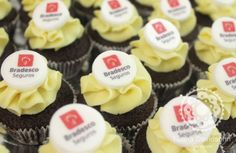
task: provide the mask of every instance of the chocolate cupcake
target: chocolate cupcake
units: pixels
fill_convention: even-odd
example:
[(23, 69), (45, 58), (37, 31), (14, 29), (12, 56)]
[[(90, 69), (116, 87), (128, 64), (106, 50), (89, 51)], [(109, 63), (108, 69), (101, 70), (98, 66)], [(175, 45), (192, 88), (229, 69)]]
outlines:
[[(60, 1), (55, 2), (54, 0), (46, 0), (41, 3), (34, 11), (33, 18), (30, 22), (28, 27), (25, 32), (25, 36), (27, 39), (29, 44), (29, 48), (36, 51), (47, 58), (49, 62), (49, 67), (58, 70), (63, 73), (64, 77), (68, 79), (73, 77), (77, 75), (81, 70), (83, 65), (89, 58), (92, 47), (89, 39), (87, 35), (84, 30), (84, 28), (81, 24), (79, 19), (75, 19), (70, 16), (69, 12), (64, 4)], [(47, 10), (46, 8), (49, 6), (55, 7), (55, 9)]]
[(128, 52), (130, 49), (129, 43), (133, 40), (137, 38), (136, 37), (143, 24), (143, 21), (141, 17), (138, 13), (136, 9), (129, 1), (119, 0), (115, 0), (111, 1), (107, 0), (104, 0), (103, 2), (100, 10), (95, 11), (95, 17), (94, 17), (89, 25), (87, 30), (90, 37), (93, 43), (94, 47), (93, 53), (96, 57), (99, 53), (101, 53), (105, 51), (113, 49), (125, 52)]
[[(134, 146), (135, 148), (135, 153), (168, 153), (178, 153), (182, 152), (191, 153), (201, 152), (212, 153), (224, 153), (220, 145), (221, 139), (221, 135), (216, 127), (210, 111), (202, 102), (192, 97), (177, 97), (169, 102), (168, 104), (161, 108), (159, 110), (153, 119), (150, 119), (147, 127), (145, 127), (137, 134)], [(168, 120), (165, 118), (168, 117)]]
[(135, 6), (139, 12), (139, 14), (144, 18), (145, 22), (149, 16), (150, 16), (153, 11), (156, 4), (159, 0), (130, 0)]
[(204, 27), (200, 32), (198, 38), (191, 49), (189, 55), (189, 59), (191, 63), (191, 65), (194, 71), (195, 79), (196, 81), (200, 78), (204, 78), (205, 77), (204, 72), (208, 70), (209, 65), (216, 63), (226, 58), (232, 57), (236, 57), (236, 41), (235, 37), (236, 29), (236, 20), (232, 18), (227, 17), (223, 17), (215, 21), (211, 28), (209, 27)]
[[(172, 98), (181, 94), (185, 84), (190, 78), (192, 70), (189, 64), (186, 60), (187, 56), (189, 47), (188, 43), (184, 43), (181, 39), (178, 30), (169, 21), (162, 19), (158, 19), (151, 20), (139, 33), (139, 40), (131, 42), (132, 49), (131, 53), (139, 58), (143, 62), (151, 76), (152, 77), (153, 85), (159, 96), (164, 97), (163, 102), (165, 102)], [(162, 92), (166, 90), (166, 95)], [(159, 104), (164, 106), (164, 103)]]
[[(33, 13), (35, 9), (43, 0), (21, 0), (21, 8), (19, 14), (21, 22), (21, 26), (23, 30), (24, 31), (27, 27), (31, 19), (32, 19)], [(68, 9), (70, 8), (71, 4), (71, 0), (62, 0)]]
[(56, 110), (64, 105), (74, 102), (76, 102), (76, 97), (72, 88), (66, 81), (62, 80), (62, 74), (59, 72), (48, 68), (46, 59), (38, 53), (31, 51), (19, 51), (14, 53), (7, 57), (3, 63), (1, 68), (1, 72), (3, 79), (0, 83), (0, 117), (1, 115), (0, 122), (6, 130), (9, 135), (14, 139), (19, 142), (25, 144), (40, 144), (46, 140), (48, 133), (48, 126), (51, 116)]
[(183, 40), (188, 42), (191, 43), (196, 39), (198, 32), (197, 19), (194, 11), (189, 0), (160, 0), (156, 5), (156, 6), (154, 10), (149, 18), (149, 20), (157, 18), (160, 18), (165, 19), (169, 21), (176, 26), (177, 30), (178, 29)]
[(17, 19), (17, 11), (12, 7), (11, 3), (7, 0), (1, 0), (0, 3), (1, 8), (0, 11), (0, 27), (2, 27), (8, 32), (11, 37), (13, 37), (16, 25)]
[(138, 129), (147, 123), (147, 120), (153, 116), (157, 108), (157, 99), (156, 95), (152, 91), (152, 85), (150, 76), (144, 67), (141, 63), (135, 56), (131, 55), (118, 51), (106, 51), (98, 56), (95, 60), (93, 64), (92, 72), (88, 75), (81, 78), (81, 94), (82, 94), (78, 100), (81, 102), (94, 107), (101, 112), (105, 119), (107, 121), (113, 126), (117, 127), (118, 131), (122, 133), (126, 136), (130, 134), (134, 131)]
[(102, 4), (103, 0), (75, 0), (73, 6), (73, 10), (75, 14), (75, 16), (79, 18), (83, 24), (84, 25), (86, 25), (94, 16), (94, 11), (100, 8), (101, 4)]
[(107, 122), (104, 119), (99, 112), (92, 108), (85, 105), (77, 104), (71, 104), (66, 106), (65, 106), (57, 111), (52, 117), (50, 122), (49, 141), (48, 143), (40, 147), (39, 153), (67, 153), (90, 152), (97, 153), (101, 152), (108, 153), (122, 153), (122, 142), (121, 137), (117, 134), (115, 129), (111, 127), (111, 125)]
[(234, 0), (195, 0), (196, 4), (197, 4), (196, 9), (197, 13), (198, 23), (199, 24), (203, 26), (211, 26), (213, 22), (219, 18), (224, 17), (229, 17), (236, 18), (236, 1)]
[(2, 28), (0, 28), (0, 66), (1, 66), (5, 58), (15, 51), (15, 48), (11, 41), (10, 42), (9, 37), (5, 30)]
[[(236, 133), (235, 126), (236, 122), (235, 117), (236, 119), (236, 93), (236, 87), (235, 89), (236, 83), (236, 75), (235, 71), (236, 67), (236, 58), (228, 58), (223, 60), (218, 63), (211, 65), (207, 73), (207, 79), (203, 79), (198, 81), (197, 83), (197, 87), (199, 88), (203, 88), (207, 89), (212, 92), (216, 93), (220, 98), (220, 99), (214, 102), (211, 97), (212, 96), (205, 95), (211, 98), (207, 101), (204, 102), (210, 107), (208, 103), (209, 103), (209, 100), (213, 105), (214, 106), (219, 106), (217, 107), (211, 107), (214, 115), (221, 120), (219, 127), (220, 131), (228, 132), (232, 132)], [(218, 112), (222, 112), (223, 113), (218, 113)], [(203, 95), (198, 95), (201, 96)], [(223, 107), (218, 107), (221, 106)]]

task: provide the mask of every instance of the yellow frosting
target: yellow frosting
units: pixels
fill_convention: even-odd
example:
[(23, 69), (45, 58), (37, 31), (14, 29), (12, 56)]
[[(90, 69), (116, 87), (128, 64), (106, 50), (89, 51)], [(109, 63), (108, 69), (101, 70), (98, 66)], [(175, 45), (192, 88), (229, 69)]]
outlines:
[[(104, 139), (101, 145), (98, 149), (97, 149), (92, 153), (122, 153), (122, 142), (120, 136), (116, 133), (116, 129), (111, 127), (109, 123), (106, 122), (106, 134)], [(44, 145), (39, 148), (39, 153), (59, 153), (53, 146), (50, 142), (48, 144)]]
[[(32, 16), (34, 9), (44, 0), (22, 0), (22, 3), (21, 1), (24, 11), (28, 12), (29, 17), (33, 17)], [(71, 4), (71, 0), (63, 0), (63, 1), (67, 7), (68, 8), (69, 8)]]
[(151, 7), (154, 7), (154, 4), (156, 4), (158, 0), (136, 0), (137, 2), (143, 5)]
[(0, 153), (10, 153), (10, 152), (5, 146), (1, 145), (0, 146)]
[(185, 36), (192, 32), (196, 25), (197, 21), (193, 8), (191, 12), (191, 13), (188, 18), (182, 21), (176, 20), (169, 17), (162, 12), (160, 5), (160, 3), (156, 3), (155, 8), (150, 17), (149, 16), (149, 20), (155, 19), (156, 18), (160, 18), (165, 19), (169, 21), (174, 24), (179, 31), (181, 36)]
[(146, 136), (149, 147), (152, 152), (153, 153), (216, 153), (219, 147), (221, 136), (220, 132), (215, 128), (213, 130), (211, 135), (207, 141), (200, 145), (198, 145), (191, 147), (181, 147), (175, 144), (169, 140), (167, 138), (161, 130), (160, 126), (159, 119), (160, 114), (163, 109), (161, 107), (153, 119), (149, 120), (149, 124), (147, 129)]
[(81, 37), (82, 36), (84, 32), (84, 28), (83, 27), (78, 19), (73, 19), (71, 18), (64, 26), (59, 29), (57, 29), (50, 31), (45, 31), (37, 27), (33, 21), (30, 21), (29, 25), (25, 32), (25, 36), (29, 41), (29, 43), (32, 49), (54, 49), (55, 47), (55, 51), (72, 43), (77, 39)]
[(4, 19), (10, 12), (12, 9), (11, 3), (7, 0), (0, 0), (0, 7), (1, 5), (0, 10), (0, 20)]
[(104, 0), (77, 0), (77, 2), (81, 4), (83, 6), (87, 8), (93, 7), (96, 8), (100, 7), (103, 1)]
[(234, 1), (234, 3), (230, 5), (217, 5), (214, 1), (216, 0), (195, 0), (198, 6), (196, 8), (197, 11), (203, 14), (208, 15), (210, 16), (212, 20), (215, 20), (221, 17), (226, 17), (224, 16), (232, 17), (236, 18), (236, 1)]
[(114, 42), (123, 42), (137, 35), (143, 24), (143, 20), (138, 14), (136, 9), (134, 9), (134, 14), (132, 18), (126, 23), (121, 25), (117, 25), (115, 26), (108, 23), (104, 20), (102, 16), (100, 11), (95, 11), (95, 16), (97, 16), (93, 18), (91, 23), (92, 29), (98, 32), (100, 36), (106, 40)]
[(0, 28), (0, 56), (1, 56), (3, 52), (9, 41), (9, 37), (5, 30), (2, 28)]
[(147, 41), (145, 40), (144, 35), (144, 29), (142, 29), (139, 33), (139, 35), (140, 39), (135, 41), (131, 42), (131, 46), (134, 48), (131, 50), (132, 54), (133, 54), (138, 57), (141, 61), (143, 61), (145, 65), (146, 65), (153, 70), (157, 72), (169, 72), (180, 69), (185, 64), (188, 51), (189, 47), (187, 43), (185, 43), (181, 42), (180, 44), (175, 50), (167, 52), (167, 51), (158, 50), (149, 45)]
[(19, 116), (23, 115), (27, 115), (30, 114), (30, 115), (39, 113), (44, 110), (44, 109), (55, 101), (57, 94), (57, 93), (60, 88), (62, 79), (62, 75), (60, 72), (49, 69), (48, 70), (48, 76), (45, 81), (41, 86), (36, 89), (28, 91), (23, 92), (13, 89), (9, 87), (8, 86), (5, 81), (1, 81), (0, 84), (0, 107), (4, 109), (6, 109), (15, 114)]
[(93, 75), (94, 74), (90, 74), (81, 78), (81, 92), (83, 95), (86, 101), (89, 106), (96, 106), (100, 105), (101, 106), (101, 110), (112, 114), (123, 114), (145, 103), (150, 96), (152, 88), (151, 85), (152, 85), (150, 76), (139, 60), (134, 56), (131, 55), (135, 60), (137, 68), (137, 73), (132, 83), (127, 86), (117, 89), (112, 89), (102, 85), (98, 82), (97, 81)]
[(198, 39), (195, 43), (194, 45), (196, 53), (196, 54), (200, 60), (210, 65), (220, 61), (223, 59), (231, 57), (236, 57), (236, 50), (226, 50), (220, 47), (214, 41), (211, 34), (211, 28), (208, 28), (206, 27), (202, 29), (198, 37)]
[(210, 90), (210, 91), (214, 91), (221, 99), (223, 103), (223, 116), (222, 116), (224, 120), (228, 120), (230, 117), (231, 116), (232, 118), (236, 118), (236, 99), (231, 96), (219, 88), (213, 79), (213, 73), (215, 69), (217, 64), (214, 64), (210, 66), (208, 71), (207, 73), (208, 79), (204, 80), (199, 80), (197, 83), (197, 87), (200, 88), (204, 88)]

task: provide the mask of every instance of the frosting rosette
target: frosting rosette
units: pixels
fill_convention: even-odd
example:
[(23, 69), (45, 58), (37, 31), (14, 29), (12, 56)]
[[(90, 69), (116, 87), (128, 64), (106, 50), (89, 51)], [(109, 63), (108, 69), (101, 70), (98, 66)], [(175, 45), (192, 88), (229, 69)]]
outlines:
[(32, 90), (22, 91), (17, 90), (10, 87), (8, 85), (5, 81), (1, 81), (0, 84), (0, 107), (4, 109), (6, 109), (15, 114), (19, 116), (24, 115), (30, 115), (39, 113), (44, 110), (44, 109), (55, 101), (57, 94), (57, 93), (61, 86), (62, 79), (62, 75), (60, 72), (49, 69), (48, 70), (48, 74), (46, 79), (43, 84), (39, 87), (35, 89)]
[(200, 153), (198, 152), (205, 153), (216, 153), (220, 144), (221, 136), (220, 132), (215, 128), (213, 129), (211, 134), (207, 141), (200, 145), (196, 145), (191, 147), (181, 147), (175, 144), (169, 140), (161, 130), (160, 123), (160, 113), (164, 110), (161, 107), (153, 119), (149, 120), (146, 135), (147, 140), (150, 150), (154, 153)]
[(2, 28), (0, 28), (0, 57), (3, 53), (3, 52), (9, 41), (9, 37), (5, 30)]
[(9, 1), (7, 0), (0, 0), (0, 7), (1, 5), (0, 14), (0, 20), (4, 19), (10, 12), (12, 9), (12, 7)]
[(108, 23), (104, 20), (102, 16), (101, 11), (95, 11), (95, 17), (92, 19), (91, 24), (92, 29), (98, 32), (100, 36), (106, 40), (114, 42), (123, 42), (137, 35), (143, 24), (143, 19), (138, 14), (137, 10), (136, 9), (132, 9), (134, 10), (134, 14), (131, 19), (127, 23), (119, 25), (112, 25)]
[(99, 83), (95, 78), (93, 74), (90, 74), (81, 78), (81, 92), (85, 98), (86, 102), (89, 106), (100, 106), (101, 111), (104, 111), (115, 115), (118, 114), (122, 114), (126, 113), (139, 106), (146, 102), (149, 97), (150, 97), (152, 89), (152, 83), (150, 75), (148, 73), (142, 64), (135, 56), (131, 55), (130, 56), (135, 59), (135, 61), (137, 68), (137, 72), (135, 77), (132, 82), (128, 85), (120, 88), (112, 89)]
[(84, 27), (83, 27), (78, 19), (74, 19), (72, 18), (64, 24), (61, 28), (49, 31), (47, 31), (43, 30), (36, 26), (34, 22), (32, 21), (30, 21), (29, 25), (27, 28), (25, 32), (25, 37), (27, 38), (32, 49), (55, 49), (55, 51), (72, 43), (77, 39), (78, 39), (83, 36), (84, 31)]
[(222, 112), (223, 112), (223, 116), (221, 116), (224, 120), (228, 120), (230, 117), (235, 118), (236, 118), (236, 99), (225, 92), (217, 85), (213, 79), (213, 72), (215, 71), (217, 64), (214, 64), (210, 66), (208, 71), (207, 74), (207, 79), (203, 79), (198, 81), (197, 83), (197, 87), (207, 89), (216, 93), (221, 99), (223, 103)]
[(152, 69), (153, 71), (160, 72), (168, 72), (180, 69), (185, 63), (188, 52), (189, 47), (187, 43), (185, 43), (181, 42), (177, 48), (171, 51), (166, 52), (168, 51), (159, 50), (151, 46), (146, 40), (144, 36), (144, 29), (142, 29), (139, 33), (139, 38), (141, 39), (131, 42), (132, 49), (131, 52), (136, 56), (142, 61), (143, 61), (145, 65)]
[(76, 1), (82, 5), (82, 6), (88, 8), (92, 8), (90, 7), (96, 8), (100, 6), (101, 6), (101, 5), (103, 1), (104, 0), (78, 0)]
[[(28, 14), (31, 18), (34, 10), (43, 0), (22, 0), (22, 3), (21, 1), (24, 11), (28, 12)], [(71, 4), (71, 0), (62, 0), (67, 7), (68, 8), (69, 8)]]
[(171, 18), (166, 15), (162, 10), (160, 5), (160, 1), (159, 3), (156, 3), (155, 8), (150, 17), (149, 16), (149, 20), (155, 19), (156, 18), (160, 18), (165, 19), (169, 21), (173, 24), (174, 24), (177, 29), (179, 30), (180, 34), (182, 37), (186, 36), (193, 31), (193, 30), (196, 26), (197, 22), (197, 19), (193, 9), (192, 9), (190, 14), (188, 18), (184, 20), (182, 20), (182, 21)]
[[(120, 136), (116, 133), (116, 129), (111, 127), (111, 126), (107, 121), (106, 124), (106, 132), (105, 137), (102, 143), (99, 147), (99, 148), (94, 151), (93, 153), (121, 153), (122, 151), (122, 144)], [(39, 153), (59, 153), (53, 146), (50, 142), (48, 144), (44, 145), (39, 148)]]
[(230, 5), (224, 5), (218, 4), (215, 2), (214, 1), (216, 0), (195, 0), (197, 4), (196, 10), (201, 13), (206, 15), (210, 16), (212, 20), (215, 20), (221, 17), (226, 17), (224, 16), (232, 17), (236, 18), (236, 1), (235, 1)]
[(10, 153), (10, 152), (5, 146), (1, 145), (0, 146), (0, 152), (3, 153)]
[(195, 50), (196, 54), (200, 60), (210, 65), (220, 61), (223, 59), (231, 57), (236, 57), (236, 50), (227, 50), (222, 48), (217, 44), (215, 42), (212, 37), (212, 35), (211, 28), (206, 27), (201, 30), (197, 40), (194, 45)]

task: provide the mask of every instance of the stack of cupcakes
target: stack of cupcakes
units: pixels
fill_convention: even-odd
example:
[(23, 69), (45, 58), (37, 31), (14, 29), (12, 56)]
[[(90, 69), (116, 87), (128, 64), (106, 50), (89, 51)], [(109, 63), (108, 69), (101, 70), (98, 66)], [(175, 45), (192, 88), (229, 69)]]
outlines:
[(34, 145), (43, 143), (46, 139), (48, 134), (48, 126), (50, 119), (52, 115), (56, 110), (62, 106), (76, 101), (76, 97), (72, 88), (66, 81), (62, 80), (62, 75), (60, 72), (47, 68), (47, 61), (44, 57), (37, 53), (32, 51), (19, 51), (12, 54), (5, 59), (3, 63), (1, 68), (1, 72), (3, 79), (0, 83), (0, 117), (1, 115), (0, 122), (3, 127), (12, 138), (21, 143), (26, 144)]
[(89, 39), (85, 31), (83, 26), (81, 24), (79, 19), (75, 19), (71, 17), (69, 12), (67, 8), (62, 1), (58, 1), (50, 0), (46, 0), (36, 7), (33, 14), (33, 18), (30, 22), (25, 32), (25, 36), (28, 41), (29, 48), (36, 51), (47, 58), (49, 62), (49, 66), (63, 73), (65, 78), (71, 78), (77, 75), (81, 70), (83, 65), (89, 58), (92, 47)]

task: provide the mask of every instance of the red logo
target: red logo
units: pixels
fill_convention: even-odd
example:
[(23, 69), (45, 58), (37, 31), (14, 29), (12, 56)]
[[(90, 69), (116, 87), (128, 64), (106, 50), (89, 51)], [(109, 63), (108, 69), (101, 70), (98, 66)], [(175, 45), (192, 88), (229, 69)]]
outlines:
[(236, 63), (235, 62), (231, 62), (231, 63), (223, 65), (223, 67), (225, 71), (229, 77), (235, 77), (236, 75)]
[(58, 3), (56, 2), (52, 3), (48, 3), (47, 5), (46, 12), (49, 13), (53, 13), (58, 11)]
[(180, 5), (179, 0), (168, 0), (168, 2), (170, 6), (170, 7), (175, 8), (179, 6)]
[(82, 124), (83, 122), (84, 124), (84, 121), (81, 116), (80, 116), (76, 110), (72, 110), (68, 112), (61, 116), (60, 117), (66, 127), (70, 130)]
[(224, 22), (223, 23), (223, 27), (225, 32), (235, 32), (235, 26), (234, 22), (228, 21), (229, 22), (226, 21)]
[(183, 104), (185, 105), (180, 105), (174, 106), (174, 109), (177, 121), (180, 123), (185, 122), (183, 121), (188, 121), (186, 122), (193, 120), (194, 120), (193, 110), (191, 106), (187, 104)]
[(153, 24), (153, 27), (158, 34), (160, 34), (166, 31), (167, 31), (165, 27), (161, 22), (156, 22), (158, 23)]
[(115, 9), (117, 9), (121, 7), (121, 6), (118, 0), (111, 0), (109, 1), (108, 2), (109, 6), (114, 10)]
[(19, 54), (18, 61), (18, 67), (29, 67), (33, 66), (34, 56), (31, 54)]
[(117, 55), (113, 55), (103, 58), (103, 60), (107, 68), (110, 69), (120, 66), (121, 66), (121, 63)]

